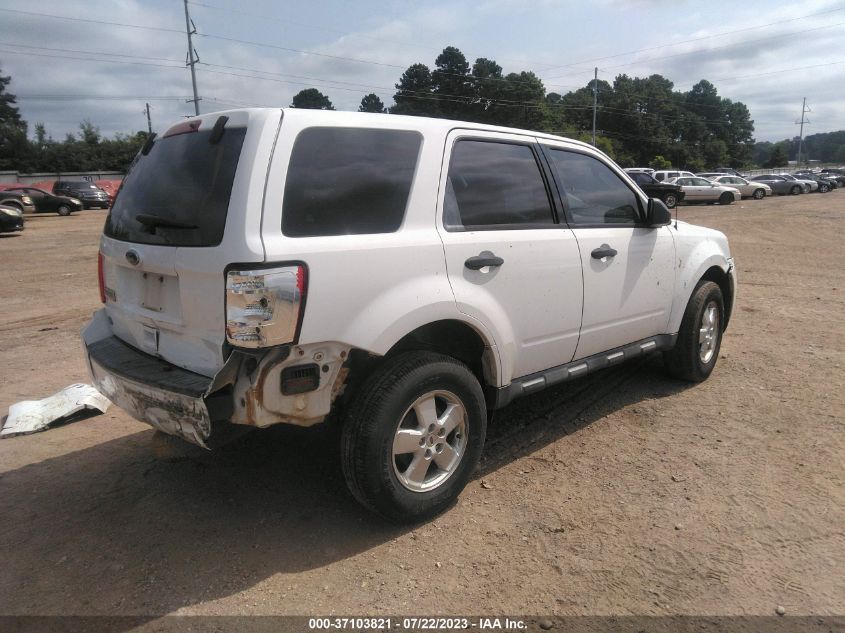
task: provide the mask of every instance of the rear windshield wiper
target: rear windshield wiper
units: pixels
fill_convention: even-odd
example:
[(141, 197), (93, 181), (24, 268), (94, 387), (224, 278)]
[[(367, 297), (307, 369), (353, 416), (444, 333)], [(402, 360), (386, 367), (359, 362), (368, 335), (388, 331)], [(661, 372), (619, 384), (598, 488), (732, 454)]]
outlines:
[(153, 227), (159, 227), (183, 229), (195, 229), (200, 228), (196, 225), (151, 214), (139, 214), (135, 216), (135, 220), (146, 226)]

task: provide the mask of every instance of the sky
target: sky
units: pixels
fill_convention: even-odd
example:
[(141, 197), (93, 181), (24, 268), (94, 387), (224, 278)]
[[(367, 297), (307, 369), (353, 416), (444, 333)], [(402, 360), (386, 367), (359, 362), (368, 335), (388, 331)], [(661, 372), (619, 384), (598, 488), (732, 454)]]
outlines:
[[(542, 78), (547, 90), (563, 93), (589, 84), (597, 66), (600, 78), (612, 82), (617, 75), (646, 76), (657, 73), (673, 81), (676, 89), (687, 90), (701, 79), (712, 81), (721, 96), (745, 103), (750, 109), (758, 142), (797, 137), (803, 97), (809, 109), (804, 135), (845, 129), (845, 6), (844, 0), (780, 1), (595, 0), (586, 3), (573, 0), (309, 0), (195, 0), (187, 4), (197, 31), (193, 41), (201, 62), (196, 67), (201, 113), (246, 106), (287, 107), (298, 90), (312, 86), (327, 94), (337, 109), (356, 110), (363, 95), (374, 91), (389, 107), (399, 77), (410, 64), (421, 62), (431, 67), (444, 46), (457, 46), (471, 63), (479, 56), (497, 60), (506, 73), (530, 70)], [(190, 72), (186, 67), (185, 3), (181, 0), (0, 0), (0, 72), (13, 78), (8, 90), (17, 95), (19, 108), (32, 133), (35, 122), (43, 122), (49, 135), (58, 140), (79, 131), (79, 122), (88, 119), (106, 136), (146, 129), (145, 103), (150, 103), (153, 131), (160, 131), (192, 112)]]

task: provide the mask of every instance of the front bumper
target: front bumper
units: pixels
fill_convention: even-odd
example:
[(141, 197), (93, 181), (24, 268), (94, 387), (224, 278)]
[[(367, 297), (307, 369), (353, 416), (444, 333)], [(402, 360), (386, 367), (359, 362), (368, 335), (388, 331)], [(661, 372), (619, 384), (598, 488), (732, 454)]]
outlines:
[(177, 436), (205, 448), (212, 429), (212, 422), (227, 420), (232, 413), (231, 398), (227, 391), (212, 395), (223, 387), (220, 376), (227, 371), (225, 367), (214, 379), (179, 368), (161, 359), (144, 353), (128, 345), (113, 335), (105, 310), (99, 310), (82, 332), (84, 352), (93, 383), (99, 391), (132, 416), (168, 434)]

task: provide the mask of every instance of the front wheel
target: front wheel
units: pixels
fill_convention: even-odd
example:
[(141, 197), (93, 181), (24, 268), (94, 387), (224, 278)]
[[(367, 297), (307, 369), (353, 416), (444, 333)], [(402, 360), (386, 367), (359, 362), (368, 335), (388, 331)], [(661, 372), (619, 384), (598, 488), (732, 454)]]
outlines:
[(822, 193), (826, 193), (829, 191), (829, 187), (825, 184), (820, 184), (819, 187), (819, 192)]
[(719, 200), (719, 205), (729, 205), (734, 202), (734, 198), (732, 194), (728, 192), (725, 192), (720, 195)]
[(673, 193), (668, 193), (662, 198), (667, 208), (671, 209), (677, 206), (678, 202), (677, 195)]
[(454, 502), (477, 466), (485, 440), (487, 419), (484, 396), (478, 380), (464, 364), (448, 356), (426, 352), (407, 352), (389, 359), (367, 379), (354, 399), (344, 423), (341, 442), (342, 467), (347, 484), (354, 497), (365, 507), (389, 520), (403, 523), (421, 521), (442, 512)]
[(664, 360), (667, 371), (676, 378), (693, 382), (701, 382), (709, 376), (715, 366), (719, 353), (723, 329), (724, 311), (724, 301), (720, 287), (712, 281), (701, 281), (691, 296), (684, 314), (675, 347), (664, 353)]
[(71, 210), (69, 206), (63, 204), (58, 207), (57, 211), (58, 215), (63, 216), (68, 216), (71, 214)]
[(793, 195), (798, 195), (802, 193), (802, 187), (799, 185), (795, 185), (791, 188), (790, 193)]
[(753, 198), (758, 200), (764, 198), (765, 196), (765, 190), (761, 189), (756, 189), (753, 194)]

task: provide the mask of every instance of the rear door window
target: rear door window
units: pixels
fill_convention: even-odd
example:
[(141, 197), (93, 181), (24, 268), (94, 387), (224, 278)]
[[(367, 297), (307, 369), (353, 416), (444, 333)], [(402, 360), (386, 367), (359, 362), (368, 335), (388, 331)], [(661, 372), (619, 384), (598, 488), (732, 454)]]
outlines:
[(332, 127), (311, 127), (300, 132), (295, 141), (287, 173), (282, 216), (282, 231), (285, 236), (296, 237), (389, 233), (397, 231), (403, 221), (417, 164), (422, 138), (417, 131)]
[(157, 139), (147, 156), (139, 154), (129, 171), (107, 219), (104, 231), (106, 236), (129, 242), (177, 246), (214, 246), (220, 243), (223, 237), (232, 187), (246, 132), (246, 127), (226, 127), (220, 140), (214, 144), (210, 143), (211, 129), (176, 135)]
[(444, 227), (450, 231), (537, 228), (554, 225), (553, 211), (539, 164), (532, 148), (524, 144), (475, 140), (460, 140), (453, 146), (444, 201)]

